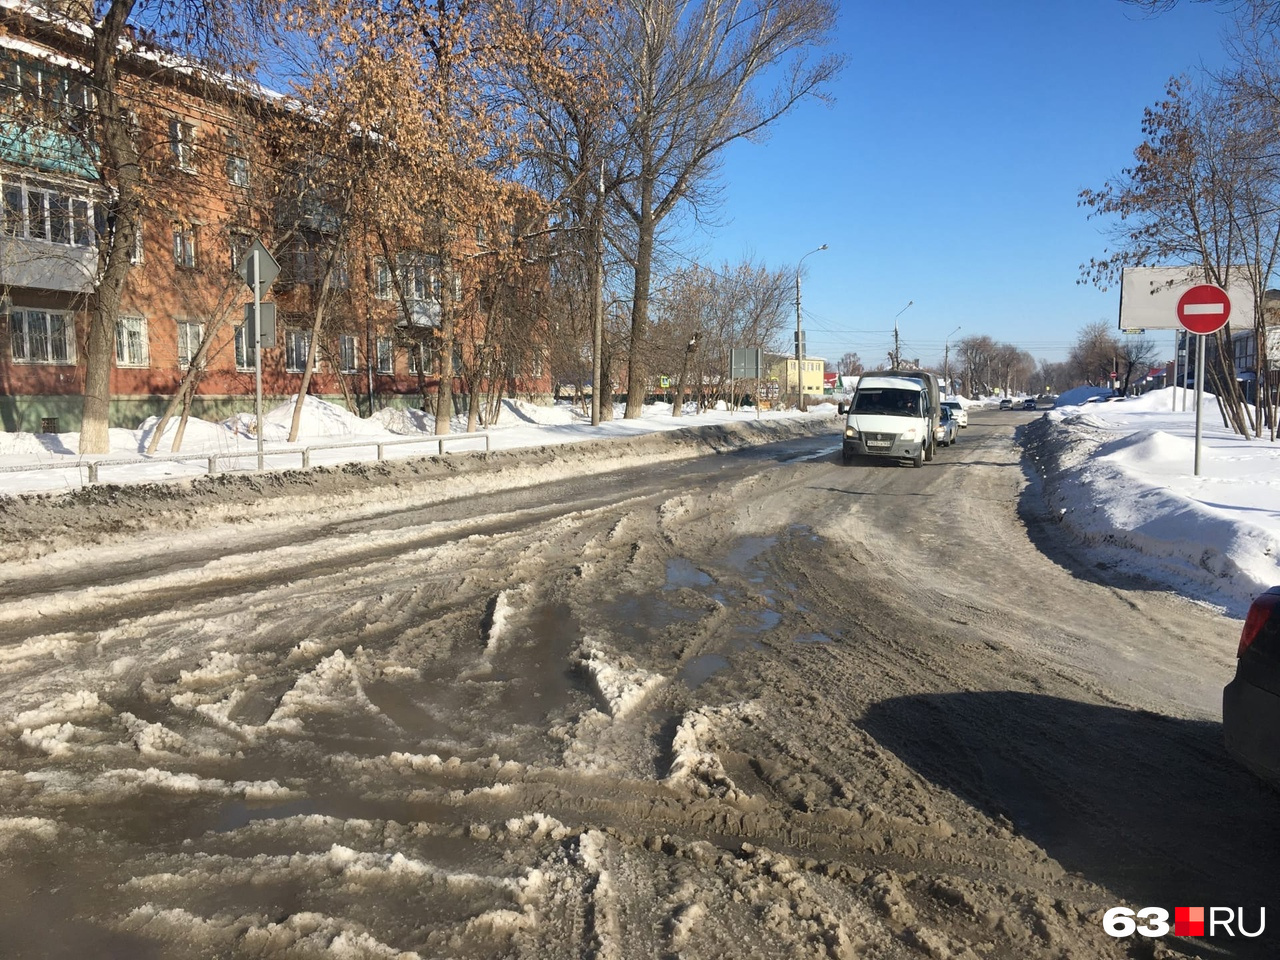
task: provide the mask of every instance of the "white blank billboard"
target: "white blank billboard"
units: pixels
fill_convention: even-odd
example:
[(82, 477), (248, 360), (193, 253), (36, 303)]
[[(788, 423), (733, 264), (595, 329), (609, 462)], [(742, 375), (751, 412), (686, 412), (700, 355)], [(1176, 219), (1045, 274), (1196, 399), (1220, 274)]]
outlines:
[[(1188, 288), (1204, 283), (1202, 268), (1181, 266), (1177, 267), (1129, 267), (1122, 270), (1119, 326), (1120, 330), (1182, 330), (1176, 313), (1177, 301)], [(1231, 303), (1229, 323), (1238, 329), (1242, 326), (1251, 328), (1253, 324), (1253, 292), (1244, 269), (1232, 268), (1233, 279), (1227, 292)]]

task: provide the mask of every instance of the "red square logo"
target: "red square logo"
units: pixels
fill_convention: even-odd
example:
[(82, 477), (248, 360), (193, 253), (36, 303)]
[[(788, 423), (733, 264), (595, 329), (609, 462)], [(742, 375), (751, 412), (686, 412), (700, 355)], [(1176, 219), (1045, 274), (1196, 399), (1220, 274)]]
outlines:
[(1175, 916), (1174, 933), (1178, 936), (1186, 936), (1201, 937), (1205, 935), (1205, 909), (1201, 907), (1175, 907)]

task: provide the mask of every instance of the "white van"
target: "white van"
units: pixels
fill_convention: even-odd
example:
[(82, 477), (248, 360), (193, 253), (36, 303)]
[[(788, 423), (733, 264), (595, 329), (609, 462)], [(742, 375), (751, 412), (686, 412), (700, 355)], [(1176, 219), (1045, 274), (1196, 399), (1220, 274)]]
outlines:
[(847, 464), (861, 457), (884, 457), (909, 460), (917, 467), (922, 467), (928, 451), (932, 450), (932, 422), (928, 391), (920, 379), (889, 376), (862, 376), (849, 405), (842, 443), (842, 460)]

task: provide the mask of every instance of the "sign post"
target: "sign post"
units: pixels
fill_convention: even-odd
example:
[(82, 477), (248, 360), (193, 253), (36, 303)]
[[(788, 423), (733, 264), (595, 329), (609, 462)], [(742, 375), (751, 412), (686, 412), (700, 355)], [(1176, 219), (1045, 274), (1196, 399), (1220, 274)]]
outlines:
[(252, 291), (253, 336), (255, 360), (255, 401), (257, 456), (257, 468), (260, 472), (264, 468), (262, 400), (262, 306), (261, 297), (280, 272), (280, 266), (258, 238), (238, 266), (238, 272)]
[(1195, 439), (1194, 476), (1200, 476), (1203, 385), (1205, 360), (1204, 337), (1217, 331), (1227, 324), (1231, 311), (1231, 302), (1226, 291), (1216, 285), (1200, 284), (1185, 291), (1178, 300), (1176, 311), (1179, 322), (1186, 330), (1197, 335), (1195, 387)]
[(760, 379), (764, 361), (763, 350), (759, 348), (730, 348), (730, 372), (731, 398), (733, 394), (733, 381), (742, 379), (749, 380), (754, 379), (756, 383), (755, 398), (757, 420), (760, 420)]

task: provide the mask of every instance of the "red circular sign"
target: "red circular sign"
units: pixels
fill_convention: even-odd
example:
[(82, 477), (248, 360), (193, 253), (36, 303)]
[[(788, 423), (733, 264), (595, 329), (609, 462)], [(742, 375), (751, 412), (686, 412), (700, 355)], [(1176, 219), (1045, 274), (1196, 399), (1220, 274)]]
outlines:
[(1231, 304), (1227, 292), (1215, 285), (1202, 284), (1192, 287), (1183, 293), (1177, 302), (1177, 314), (1180, 324), (1187, 330), (1193, 333), (1203, 335), (1214, 333), (1223, 327), (1228, 321), (1231, 310)]

